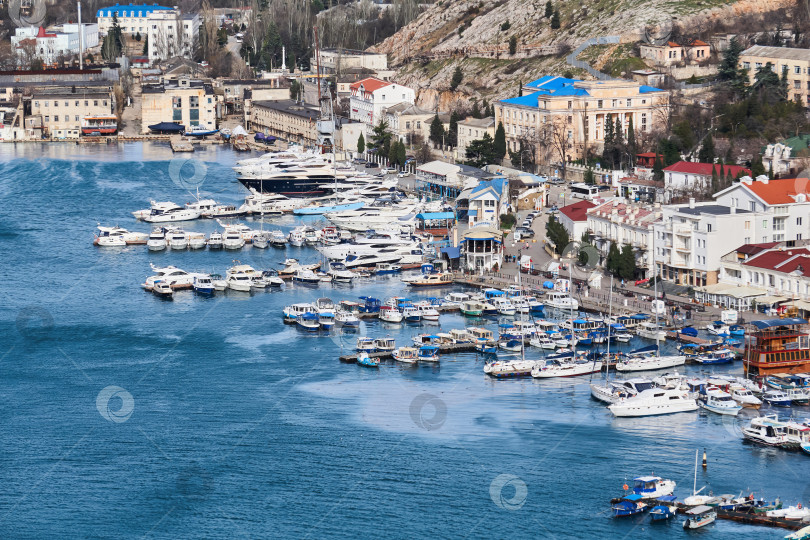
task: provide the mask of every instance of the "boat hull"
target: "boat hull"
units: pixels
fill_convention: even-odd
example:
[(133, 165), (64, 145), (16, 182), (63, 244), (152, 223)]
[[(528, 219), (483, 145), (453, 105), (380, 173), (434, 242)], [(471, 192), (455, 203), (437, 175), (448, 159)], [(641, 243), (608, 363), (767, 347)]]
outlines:
[(314, 179), (284, 179), (264, 180), (256, 178), (240, 178), (239, 182), (247, 188), (266, 194), (270, 193), (296, 197), (311, 197), (325, 195), (332, 190), (327, 190), (323, 185), (329, 182), (334, 182), (334, 178), (330, 179), (326, 178)]

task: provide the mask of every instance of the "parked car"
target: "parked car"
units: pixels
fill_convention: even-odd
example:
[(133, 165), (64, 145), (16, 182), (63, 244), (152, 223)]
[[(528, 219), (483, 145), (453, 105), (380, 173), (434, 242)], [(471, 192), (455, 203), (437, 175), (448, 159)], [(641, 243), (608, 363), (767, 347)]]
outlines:
[(397, 169), (393, 168), (384, 168), (380, 170), (384, 174), (395, 174), (398, 172)]
[(396, 176), (399, 178), (405, 178), (410, 176), (410, 172), (408, 171), (402, 171)]
[(546, 211), (547, 214), (553, 214), (558, 212), (558, 207), (555, 205), (553, 206), (547, 210)]
[(527, 228), (531, 228), (532, 222), (531, 220), (527, 219), (522, 222), (522, 226)]
[(367, 168), (374, 168), (378, 167), (377, 163), (369, 162), (365, 164), (366, 169)]
[(527, 215), (533, 219), (542, 214), (542, 212), (540, 211), (532, 211)]
[(516, 227), (516, 232), (520, 234), (521, 237), (524, 237), (533, 238), (535, 234), (533, 230), (527, 227), (518, 227), (517, 229)]
[(608, 191), (612, 190), (612, 186), (607, 184), (602, 184), (604, 185), (599, 185), (598, 188), (599, 191)]
[(562, 179), (558, 177), (554, 177), (549, 181), (553, 184), (565, 184), (565, 181)]
[(353, 161), (354, 164), (364, 164), (368, 161), (362, 158), (355, 158)]

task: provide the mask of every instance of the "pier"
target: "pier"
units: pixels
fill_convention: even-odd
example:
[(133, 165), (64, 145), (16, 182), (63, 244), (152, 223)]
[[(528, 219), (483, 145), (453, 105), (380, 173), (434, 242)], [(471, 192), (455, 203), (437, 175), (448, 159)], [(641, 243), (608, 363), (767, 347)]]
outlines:
[[(461, 352), (473, 352), (477, 349), (474, 343), (464, 343), (460, 344), (450, 344), (438, 345), (439, 351), (438, 349), (439, 354), (449, 354)], [(392, 352), (377, 352), (373, 353), (368, 353), (369, 357), (376, 358), (383, 360), (388, 360), (393, 359)], [(357, 354), (352, 354), (348, 355), (343, 355), (339, 357), (339, 360), (344, 363), (356, 363), (357, 359)], [(419, 347), (415, 345), (411, 345), (415, 348)]]

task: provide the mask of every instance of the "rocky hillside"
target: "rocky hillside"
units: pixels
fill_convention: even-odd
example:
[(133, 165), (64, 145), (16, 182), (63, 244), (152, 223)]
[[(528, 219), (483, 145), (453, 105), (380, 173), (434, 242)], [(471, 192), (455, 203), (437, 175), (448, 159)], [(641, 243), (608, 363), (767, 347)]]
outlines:
[[(750, 32), (761, 30), (757, 25), (757, 14), (791, 8), (796, 0), (610, 0), (552, 1), (552, 8), (559, 12), (560, 28), (552, 31), (550, 19), (545, 16), (546, 0), (439, 0), (408, 25), (371, 50), (389, 53), (392, 66), (398, 68), (402, 83), (419, 88), (419, 104), (430, 109), (477, 97), (500, 98), (516, 94), (518, 81), (526, 81), (546, 73), (566, 71), (564, 54), (588, 38), (607, 35), (621, 35), (623, 43), (644, 40), (645, 29), (657, 24), (667, 28), (674, 23), (682, 27), (711, 29), (714, 22), (738, 19), (752, 22)], [(449, 92), (450, 79), (457, 64), (466, 76), (456, 92)], [(562, 47), (558, 54), (541, 54), (539, 49), (549, 45)], [(509, 40), (516, 38), (517, 54), (509, 55)], [(571, 70), (574, 75), (584, 75)]]

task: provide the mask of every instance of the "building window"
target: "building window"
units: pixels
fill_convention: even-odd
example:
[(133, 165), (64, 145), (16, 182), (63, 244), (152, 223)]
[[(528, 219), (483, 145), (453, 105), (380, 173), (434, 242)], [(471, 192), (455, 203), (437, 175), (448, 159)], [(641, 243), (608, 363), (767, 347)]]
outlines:
[(75, 106), (77, 107), (79, 106), (79, 102), (77, 99), (75, 102)]
[(74, 121), (78, 122), (79, 120), (79, 116), (77, 115), (74, 116)]
[(763, 229), (767, 229), (768, 227), (768, 220), (766, 219), (767, 220), (763, 220)]
[(172, 106), (174, 109), (178, 109), (182, 108), (182, 98), (180, 97), (173, 97), (172, 100)]
[(107, 100), (103, 100), (103, 106), (107, 106), (108, 104)]
[(573, 106), (573, 102), (572, 101), (568, 101), (568, 107), (570, 110)]
[(603, 100), (598, 100), (597, 103), (597, 108), (602, 108), (603, 106)]
[(626, 105), (627, 107), (631, 107), (632, 105), (632, 99), (627, 99), (626, 101)]
[(56, 115), (54, 117), (54, 122), (59, 122), (59, 117), (60, 116)]
[(799, 66), (794, 66), (794, 73), (797, 74), (801, 74), (801, 67)]
[(711, 224), (707, 224), (707, 232), (712, 232), (712, 228)]
[(45, 117), (45, 121), (46, 123), (50, 122), (50, 118), (47, 114)]
[(802, 217), (797, 217), (796, 220), (796, 224), (797, 226), (801, 226), (802, 224)]
[(754, 201), (750, 201), (749, 203), (749, 207), (750, 211), (756, 211), (756, 204)]
[(572, 124), (572, 116), (568, 116), (567, 118), (567, 122), (568, 124)]
[(34, 104), (35, 107), (39, 107), (39, 102), (37, 101), (35, 101)]
[(48, 107), (49, 106), (49, 102), (47, 101), (45, 101), (44, 104), (45, 107)]
[(197, 96), (190, 96), (189, 99), (189, 106), (193, 108), (199, 107), (199, 97)]
[(84, 105), (86, 107), (90, 106), (89, 105), (89, 101), (85, 100)]
[(98, 100), (94, 100), (94, 107), (97, 107), (98, 105)]
[(58, 103), (59, 103), (58, 101), (54, 101), (54, 107), (58, 107), (59, 106)]

